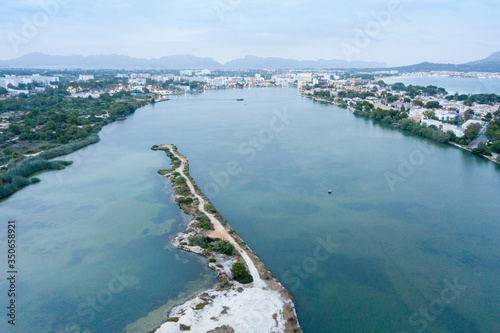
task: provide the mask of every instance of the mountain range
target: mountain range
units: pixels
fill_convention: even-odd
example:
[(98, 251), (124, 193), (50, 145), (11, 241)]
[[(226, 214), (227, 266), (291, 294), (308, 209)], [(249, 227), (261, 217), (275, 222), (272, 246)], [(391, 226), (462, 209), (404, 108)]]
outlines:
[(271, 57), (265, 58), (253, 56), (232, 60), (224, 64), (218, 62), (211, 58), (203, 58), (190, 55), (174, 55), (151, 59), (137, 58), (116, 54), (83, 56), (79, 55), (63, 56), (57, 56), (34, 52), (22, 56), (16, 59), (6, 60), (0, 60), (0, 68), (32, 68), (55, 69), (140, 69), (175, 70), (184, 69), (243, 70), (275, 69), (279, 70), (290, 69), (394, 69), (405, 72), (426, 71), (457, 71), (500, 72), (500, 51), (484, 59), (463, 64), (444, 64), (425, 62), (414, 65), (390, 68), (385, 63), (356, 61), (350, 62), (342, 60), (299, 60)]
[(484, 59), (470, 62), (463, 64), (444, 64), (425, 62), (419, 64), (393, 68), (405, 72), (416, 72), (439, 71), (448, 71), (471, 72), (500, 72), (500, 52), (496, 52)]
[(353, 62), (349, 62), (341, 60), (308, 60), (302, 61), (290, 59), (274, 58), (264, 58), (253, 56), (248, 56), (244, 58), (232, 60), (224, 64), (218, 62), (211, 58), (202, 58), (190, 55), (175, 55), (152, 59), (134, 58), (123, 55), (101, 55), (83, 56), (79, 55), (63, 56), (58, 56), (48, 55), (41, 53), (29, 53), (16, 59), (8, 60), (0, 60), (0, 68), (33, 68), (56, 69), (169, 69), (173, 70), (184, 69), (242, 70), (279, 69), (312, 69), (335, 68), (384, 68), (388, 66), (384, 63), (376, 62), (365, 62), (359, 61)]

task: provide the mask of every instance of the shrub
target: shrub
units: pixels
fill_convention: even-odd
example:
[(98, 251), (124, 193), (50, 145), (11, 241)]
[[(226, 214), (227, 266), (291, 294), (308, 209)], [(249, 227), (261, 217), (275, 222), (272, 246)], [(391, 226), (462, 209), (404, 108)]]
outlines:
[(245, 266), (242, 262), (237, 262), (232, 266), (231, 270), (232, 276), (233, 274), (233, 279), (240, 283), (245, 284), (247, 284), (253, 282), (253, 277), (250, 275)]
[(73, 163), (70, 161), (47, 161), (37, 156), (20, 162), (14, 167), (2, 174), (0, 174), (0, 198), (8, 196), (12, 194), (22, 187), (26, 186), (32, 183), (36, 183), (40, 180), (36, 178), (28, 179), (29, 176), (38, 172), (46, 170), (58, 170), (63, 169), (68, 165)]
[(44, 159), (48, 160), (59, 156), (66, 155), (92, 144), (96, 143), (100, 141), (100, 137), (95, 133), (84, 139), (75, 141), (55, 148), (45, 152), (42, 152), (39, 156)]
[(223, 239), (217, 239), (211, 246), (214, 251), (230, 256), (233, 255), (234, 249), (233, 245), (228, 241)]
[(472, 153), (478, 155), (483, 155), (490, 156), (491, 154), (491, 148), (487, 146), (484, 143), (480, 142), (477, 148), (473, 149)]
[(210, 248), (210, 243), (213, 242), (213, 239), (209, 237), (196, 235), (194, 236), (189, 237), (189, 245), (192, 246), (200, 246), (200, 247), (205, 249)]
[(165, 321), (168, 322), (178, 322), (179, 318), (177, 317), (172, 317), (170, 318), (169, 318)]
[(204, 308), (208, 303), (200, 303), (198, 304), (197, 304), (195, 308), (196, 310), (200, 310)]
[(191, 204), (193, 201), (193, 199), (191, 198), (180, 198), (177, 200), (179, 205), (183, 205), (181, 204), (187, 205)]
[(216, 259), (214, 258), (210, 258), (208, 261), (208, 262), (213, 263), (217, 262), (216, 261)]

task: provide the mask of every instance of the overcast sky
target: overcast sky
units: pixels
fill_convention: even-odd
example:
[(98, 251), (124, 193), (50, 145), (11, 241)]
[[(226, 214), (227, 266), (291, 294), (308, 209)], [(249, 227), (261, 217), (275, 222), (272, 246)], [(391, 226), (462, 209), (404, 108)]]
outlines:
[(413, 64), (424, 61), (452, 63), (461, 63), (484, 58), (500, 49), (499, 0), (288, 0), (284, 1), (262, 0), (140, 0), (0, 0), (1, 9), (0, 14), (0, 59), (12, 59), (30, 52), (41, 52), (54, 55), (68, 55), (123, 54), (135, 57), (154, 58), (167, 55), (184, 54), (213, 58), (221, 63), (248, 55), (281, 57), (299, 59), (335, 59), (385, 62), (392, 66)]

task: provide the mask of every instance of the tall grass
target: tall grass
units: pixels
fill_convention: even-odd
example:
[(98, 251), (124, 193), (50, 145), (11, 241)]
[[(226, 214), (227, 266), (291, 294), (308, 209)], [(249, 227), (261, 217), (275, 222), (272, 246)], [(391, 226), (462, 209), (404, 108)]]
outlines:
[(60, 146), (44, 152), (39, 155), (42, 158), (46, 160), (65, 155), (69, 154), (75, 151), (100, 141), (98, 134), (94, 133), (84, 139), (79, 140)]
[(68, 165), (72, 164), (72, 161), (47, 161), (38, 156), (23, 161), (19, 163), (5, 172), (0, 174), (0, 198), (6, 197), (14, 193), (21, 188), (28, 185), (40, 181), (36, 178), (29, 179), (30, 176), (38, 172), (46, 170), (58, 170), (63, 169)]
[(37, 156), (19, 162), (5, 172), (0, 174), (0, 199), (8, 196), (25, 186), (40, 181), (36, 178), (28, 178), (32, 175), (47, 170), (59, 170), (63, 169), (68, 165), (73, 163), (69, 161), (49, 161), (49, 160), (59, 156), (66, 155), (92, 144), (97, 143), (100, 139), (98, 135), (94, 133), (89, 136), (89, 137), (66, 144), (41, 153)]

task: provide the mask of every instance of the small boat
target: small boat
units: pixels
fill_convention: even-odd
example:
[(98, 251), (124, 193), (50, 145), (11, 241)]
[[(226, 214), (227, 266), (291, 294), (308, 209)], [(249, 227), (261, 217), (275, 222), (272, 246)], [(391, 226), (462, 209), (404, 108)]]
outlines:
[(329, 194), (333, 194), (331, 193), (334, 191), (330, 190), (328, 192)]
[(236, 101), (244, 101), (244, 99), (242, 98), (238, 98), (240, 99), (236, 99)]

